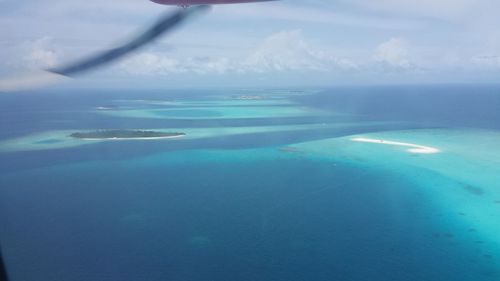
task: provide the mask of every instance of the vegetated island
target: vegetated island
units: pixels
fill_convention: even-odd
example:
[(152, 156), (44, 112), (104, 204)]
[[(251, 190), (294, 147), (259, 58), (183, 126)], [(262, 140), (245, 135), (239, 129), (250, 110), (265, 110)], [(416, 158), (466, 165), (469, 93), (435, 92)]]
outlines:
[(79, 139), (90, 140), (119, 140), (142, 139), (161, 139), (181, 137), (186, 135), (185, 133), (173, 132), (143, 131), (145, 130), (96, 130), (98, 131), (82, 132), (71, 133), (70, 137)]

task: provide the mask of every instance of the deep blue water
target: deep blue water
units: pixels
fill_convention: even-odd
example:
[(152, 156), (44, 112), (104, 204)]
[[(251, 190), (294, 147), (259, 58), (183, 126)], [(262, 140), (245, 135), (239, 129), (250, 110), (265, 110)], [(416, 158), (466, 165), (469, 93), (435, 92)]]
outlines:
[[(451, 223), (437, 215), (437, 211), (408, 179), (374, 168), (370, 169), (341, 162), (335, 164), (299, 154), (281, 152), (276, 148), (291, 143), (359, 133), (359, 129), (311, 130), (305, 133), (275, 132), (186, 141), (166, 146), (162, 141), (105, 143), (57, 150), (0, 153), (0, 240), (12, 280), (44, 281), (73, 280), (249, 280), (355, 280), (458, 280), (498, 280), (500, 274), (487, 259), (445, 234)], [(345, 121), (396, 121), (400, 123), (365, 127), (366, 131), (426, 127), (470, 127), (500, 129), (500, 87), (459, 86), (409, 87), (346, 88), (328, 89), (311, 96), (296, 96), (294, 100), (307, 105), (343, 113), (356, 113), (350, 116), (207, 120), (168, 120), (121, 118), (96, 114), (88, 111), (96, 106), (116, 105), (119, 99), (196, 99), (220, 93), (216, 91), (86, 92), (28, 93), (0, 96), (0, 140), (54, 129), (206, 127), (333, 123)]]

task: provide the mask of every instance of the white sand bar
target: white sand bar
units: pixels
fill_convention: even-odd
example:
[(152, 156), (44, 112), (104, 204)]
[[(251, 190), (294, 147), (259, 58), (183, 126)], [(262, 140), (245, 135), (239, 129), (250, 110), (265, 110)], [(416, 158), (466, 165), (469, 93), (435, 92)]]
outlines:
[(363, 138), (352, 138), (351, 141), (372, 143), (390, 145), (397, 146), (410, 147), (409, 152), (413, 153), (426, 154), (430, 154), (439, 153), (440, 151), (439, 149), (432, 147), (424, 146), (416, 144), (391, 141), (379, 139)]

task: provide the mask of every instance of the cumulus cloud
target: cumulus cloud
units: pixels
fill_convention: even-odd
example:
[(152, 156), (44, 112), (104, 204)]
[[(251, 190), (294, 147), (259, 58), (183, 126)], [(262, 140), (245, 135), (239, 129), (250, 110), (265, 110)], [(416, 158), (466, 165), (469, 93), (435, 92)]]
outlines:
[(413, 67), (409, 60), (409, 53), (406, 41), (400, 38), (391, 38), (391, 39), (377, 46), (374, 57), (375, 61), (379, 63), (388, 65), (388, 66), (406, 69)]
[(310, 70), (317, 71), (326, 70), (329, 66), (327, 62), (333, 60), (328, 55), (316, 49), (308, 44), (303, 37), (299, 30), (293, 31), (284, 31), (274, 34), (269, 37), (244, 61), (243, 65), (249, 69), (257, 72), (280, 71), (293, 71)]
[[(124, 59), (105, 73), (122, 78), (124, 73), (149, 76), (176, 75), (189, 78), (191, 74), (205, 75), (208, 82), (215, 76), (232, 78), (234, 73), (251, 74), (243, 77), (287, 77), (292, 83), (296, 76), (323, 77), (329, 82), (331, 77), (350, 77), (354, 81), (372, 81), (375, 74), (388, 74), (386, 81), (391, 82), (395, 77), (413, 79), (417, 72), (431, 81), (444, 77), (449, 82), (456, 72), (473, 81), (484, 76), (497, 77), (500, 69), (500, 32), (498, 28), (500, 21), (496, 11), (500, 9), (500, 2), (496, 0), (340, 0), (336, 1), (324, 0), (297, 1), (292, 0), (242, 5), (219, 5), (209, 14), (162, 39), (145, 51)], [(155, 20), (160, 13), (169, 8), (148, 1), (124, 0), (118, 5), (109, 1), (92, 0), (81, 2), (58, 0), (30, 1), (0, 0), (0, 74), (4, 75), (32, 68), (45, 68), (77, 59), (116, 45), (116, 40), (125, 40)]]
[(49, 68), (53, 67), (57, 65), (59, 61), (59, 57), (53, 46), (52, 42), (52, 38), (48, 37), (44, 37), (37, 40), (27, 43), (26, 42), (26, 46), (27, 52), (23, 59), (26, 64), (27, 68), (33, 69), (44, 68)]
[(122, 62), (118, 67), (120, 70), (130, 74), (147, 75), (165, 75), (187, 73), (205, 74), (209, 73), (222, 74), (230, 72), (235, 69), (231, 66), (231, 61), (226, 58), (195, 57), (179, 58), (172, 57), (167, 54), (158, 52), (143, 52), (132, 57)]
[(472, 57), (472, 63), (473, 63), (477, 66), (482, 66), (494, 68), (500, 68), (500, 56), (498, 55), (483, 55), (479, 56), (475, 56), (473, 59)]
[(244, 61), (243, 65), (249, 69), (258, 72), (281, 71), (327, 71), (337, 69), (354, 69), (358, 66), (353, 62), (346, 58), (339, 58), (325, 48), (309, 43), (304, 37), (300, 30), (293, 30), (291, 31), (282, 31), (272, 35), (265, 39), (251, 55)]
[(124, 61), (120, 64), (120, 68), (126, 72), (132, 74), (150, 75), (153, 74), (166, 74), (170, 73), (183, 72), (183, 68), (182, 70), (180, 64), (176, 59), (170, 58), (159, 53), (141, 53), (130, 58)]
[(252, 51), (240, 57), (229, 58), (225, 57), (194, 57), (176, 58), (168, 54), (157, 52), (148, 52), (137, 55), (121, 64), (121, 69), (128, 73), (148, 75), (153, 74), (162, 74), (191, 73), (203, 74), (252, 73), (295, 72), (324, 72), (337, 69), (346, 70), (358, 68), (356, 64), (345, 58), (338, 58), (331, 53), (307, 42), (307, 41), (299, 30), (283, 31), (273, 34), (266, 38)]

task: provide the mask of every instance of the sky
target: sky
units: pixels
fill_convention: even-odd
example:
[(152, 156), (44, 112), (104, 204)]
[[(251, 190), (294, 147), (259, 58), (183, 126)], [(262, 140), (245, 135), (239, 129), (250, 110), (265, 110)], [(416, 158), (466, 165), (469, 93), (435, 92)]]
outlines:
[[(459, 83), (500, 83), (500, 2), (496, 0), (314, 0), (303, 1), (285, 0), (272, 2), (214, 6), (210, 12), (197, 18), (145, 48), (109, 66), (71, 81), (68, 87), (111, 88), (125, 88), (236, 87), (326, 86), (345, 85)], [(0, 0), (0, 78), (67, 63), (124, 42), (154, 22), (159, 16), (175, 7), (162, 6), (146, 0), (94, 0), (78, 1), (56, 0)]]

